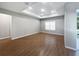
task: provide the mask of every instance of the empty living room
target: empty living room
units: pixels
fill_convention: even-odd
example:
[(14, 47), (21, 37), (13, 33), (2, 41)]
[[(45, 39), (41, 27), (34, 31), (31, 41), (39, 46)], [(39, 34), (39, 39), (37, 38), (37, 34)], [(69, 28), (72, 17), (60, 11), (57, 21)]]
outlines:
[(79, 56), (79, 2), (0, 2), (0, 56)]

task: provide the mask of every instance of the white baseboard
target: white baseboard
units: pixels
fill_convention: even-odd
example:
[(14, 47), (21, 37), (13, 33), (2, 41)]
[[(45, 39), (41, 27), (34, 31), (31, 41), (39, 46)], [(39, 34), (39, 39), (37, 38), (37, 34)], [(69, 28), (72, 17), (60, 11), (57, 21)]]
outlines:
[(19, 36), (11, 39), (13, 40), (17, 39), (28, 36), (39, 33), (40, 32), (36, 32), (34, 33), (29, 34), (21, 36)]
[(66, 46), (64, 47), (75, 51), (79, 51), (79, 49), (71, 48), (73, 47), (71, 47)]
[(6, 37), (0, 38), (0, 40), (7, 39), (5, 38), (10, 38), (10, 36)]
[(55, 33), (51, 33), (43, 31), (40, 32), (51, 34), (59, 35), (63, 35), (65, 34)]
[[(18, 37), (14, 37), (14, 38), (12, 38), (12, 40), (18, 39), (26, 36), (29, 36), (38, 33), (42, 32), (41, 30), (40, 32), (35, 32), (35, 33), (27, 34), (28, 35), (18, 36)], [(56, 34), (56, 35), (64, 35), (64, 34)], [(47, 32), (45, 32), (43, 31), (43, 33), (47, 33)], [(48, 33), (48, 34), (51, 34), (51, 33)], [(55, 33), (54, 33), (55, 34)]]

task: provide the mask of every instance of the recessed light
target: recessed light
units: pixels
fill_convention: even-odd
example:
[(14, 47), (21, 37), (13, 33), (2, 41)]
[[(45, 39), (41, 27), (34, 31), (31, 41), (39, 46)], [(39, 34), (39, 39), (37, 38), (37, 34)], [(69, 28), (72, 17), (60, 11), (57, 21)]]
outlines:
[(41, 12), (44, 12), (45, 10), (46, 9), (41, 9)]
[(31, 10), (33, 8), (29, 6), (28, 9)]

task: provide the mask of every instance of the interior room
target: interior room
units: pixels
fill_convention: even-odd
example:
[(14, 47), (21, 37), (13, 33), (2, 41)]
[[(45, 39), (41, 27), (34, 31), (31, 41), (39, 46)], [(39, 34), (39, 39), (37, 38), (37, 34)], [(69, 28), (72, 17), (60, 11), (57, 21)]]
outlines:
[(79, 2), (0, 2), (0, 56), (79, 56)]

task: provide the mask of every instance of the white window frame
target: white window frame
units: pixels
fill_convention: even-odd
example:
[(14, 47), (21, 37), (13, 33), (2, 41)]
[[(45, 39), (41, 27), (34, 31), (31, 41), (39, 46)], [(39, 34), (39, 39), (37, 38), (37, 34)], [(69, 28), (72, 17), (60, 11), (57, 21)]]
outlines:
[(55, 26), (55, 21), (46, 21), (45, 24), (45, 30), (55, 30), (56, 29)]

